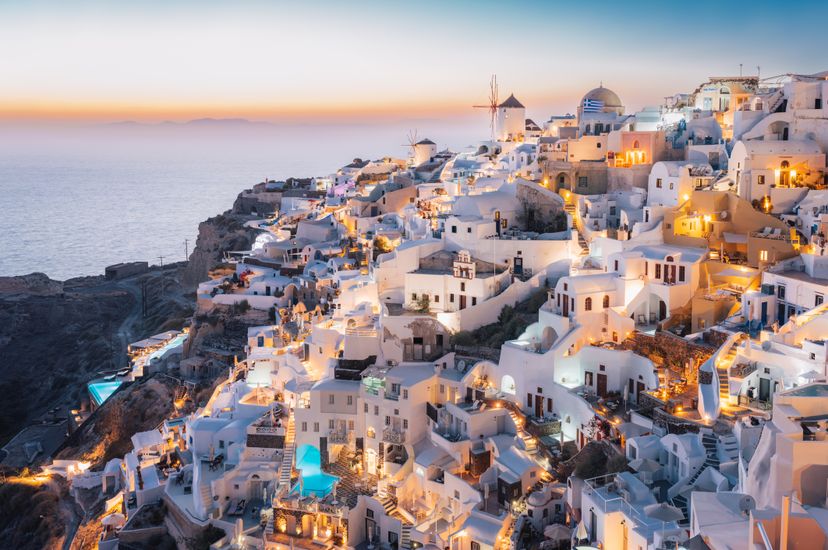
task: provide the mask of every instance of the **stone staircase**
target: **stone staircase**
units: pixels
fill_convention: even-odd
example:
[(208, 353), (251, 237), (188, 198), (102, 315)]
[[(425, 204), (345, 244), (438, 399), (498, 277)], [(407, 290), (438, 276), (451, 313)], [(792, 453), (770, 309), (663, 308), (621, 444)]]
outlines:
[(396, 501), (390, 497), (386, 497), (380, 501), (383, 507), (385, 512), (389, 517), (393, 517), (400, 520), (402, 525), (400, 548), (405, 549), (412, 549), (411, 538), (411, 532), (413, 528), (413, 524), (409, 523), (402, 515), (398, 513)]
[(727, 354), (717, 364), (717, 370), (719, 378), (719, 385), (720, 403), (723, 405), (729, 402), (730, 397), (729, 384), (729, 369), (736, 357), (735, 345), (730, 347)]
[(331, 463), (326, 469), (329, 473), (338, 477), (339, 481), (337, 484), (337, 498), (348, 504), (349, 507), (355, 507), (360, 492), (356, 489), (356, 485), (360, 480), (359, 476), (349, 467), (351, 453), (346, 447), (341, 450), (337, 458), (336, 462)]
[[(718, 456), (718, 438), (711, 433), (702, 433), (702, 444), (705, 449), (706, 457), (703, 466), (698, 469), (688, 481), (685, 487), (691, 487), (695, 482), (709, 466), (718, 470), (720, 463)], [(689, 503), (686, 496), (680, 493), (672, 498), (673, 505), (682, 510), (684, 517), (683, 524), (689, 523)]]
[(578, 237), (578, 242), (581, 249), (580, 256), (589, 256), (589, 249), (588, 244), (583, 235), (583, 231), (580, 225), (580, 219), (576, 211), (576, 205), (567, 202), (564, 207), (565, 212), (570, 215), (573, 221), (572, 229), (576, 230)]
[(284, 444), (284, 451), (279, 473), (279, 487), (289, 487), (291, 480), (291, 476), (295, 451), (295, 426), (293, 413), (289, 412), (288, 422), (286, 430), (286, 434)]
[(733, 434), (727, 434), (719, 438), (728, 461), (734, 461), (738, 460), (739, 455), (739, 451), (738, 442), (736, 438)]
[(525, 450), (530, 454), (537, 452), (537, 444), (536, 439), (527, 432), (523, 427), (525, 420), (513, 409), (509, 407), (509, 414), (516, 427), (518, 437), (523, 441)]
[(202, 504), (207, 514), (209, 514), (212, 508), (213, 502), (211, 493), (209, 485), (205, 484), (200, 484), (199, 489), (199, 496)]

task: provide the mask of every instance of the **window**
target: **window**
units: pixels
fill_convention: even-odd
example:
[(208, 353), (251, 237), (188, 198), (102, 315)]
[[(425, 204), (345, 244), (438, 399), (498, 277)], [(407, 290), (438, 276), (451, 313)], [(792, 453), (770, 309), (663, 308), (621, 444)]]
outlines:
[(618, 272), (619, 270), (619, 262), (618, 260), (614, 260), (614, 271)]
[(417, 295), (416, 293), (412, 293), (411, 295), (411, 299), (414, 301), (418, 300), (417, 299)]
[(219, 443), (219, 448), (222, 449), (225, 447), (225, 443), (224, 440), (220, 440)]
[(768, 257), (768, 251), (766, 250), (760, 250), (759, 256), (759, 260), (762, 261), (767, 261)]
[(601, 147), (601, 143), (599, 142), (597, 143), (596, 144), (596, 148), (600, 149)]
[(473, 550), (481, 550), (480, 544), (479, 543), (475, 541), (471, 541), (470, 545), (470, 549)]
[(580, 176), (578, 179), (578, 187), (583, 188), (589, 187), (588, 186), (588, 178), (585, 176)]
[(439, 295), (435, 295), (434, 297), (434, 301), (435, 303), (439, 303), (440, 296)]
[(585, 311), (591, 311), (592, 309), (592, 299), (591, 297), (587, 297), (585, 300), (585, 305), (584, 303)]
[(645, 262), (645, 276), (648, 276), (648, 264), (649, 266), (648, 262)]
[(656, 264), (655, 267), (655, 277), (656, 279), (660, 279), (661, 277), (661, 264)]
[(305, 421), (304, 420), (301, 424), (301, 428), (302, 432), (307, 432), (307, 422)]
[(369, 409), (368, 406), (368, 402), (364, 403), (364, 413), (366, 413), (367, 414)]
[(451, 232), (453, 233), (457, 233), (457, 227), (456, 225), (452, 225), (451, 228)]
[(674, 189), (674, 182), (671, 181), (669, 184), (669, 189), (672, 190)]
[(537, 389), (536, 393), (541, 394), (543, 393), (543, 391), (542, 387), (537, 387)]
[(347, 405), (351, 406), (352, 404), (353, 406), (353, 397), (352, 395), (348, 395), (347, 398)]
[(472, 233), (472, 228), (470, 227), (467, 228), (467, 233)]
[(778, 285), (777, 288), (777, 297), (781, 300), (785, 300), (785, 293), (786, 287), (783, 285)]
[(465, 282), (461, 282), (460, 285), (460, 289), (461, 291), (465, 291), (466, 290), (466, 286)]
[(377, 416), (379, 415), (379, 409), (378, 405), (375, 405), (374, 408), (374, 415)]
[(610, 303), (610, 299), (608, 295), (605, 295), (603, 298), (603, 308), (609, 308)]
[(335, 395), (333, 394), (329, 394), (328, 401), (330, 405), (336, 404), (335, 403)]
[(563, 285), (563, 290), (566, 291), (568, 290), (568, 283), (565, 282)]
[(409, 393), (410, 392), (406, 389), (403, 389), (402, 394), (403, 399), (408, 399)]
[(599, 370), (600, 372), (604, 372), (606, 370), (606, 366), (604, 365), (599, 365)]
[(390, 426), (391, 422), (390, 416), (386, 415), (385, 418), (385, 424), (386, 426)]
[(824, 295), (822, 294), (817, 294), (819, 293), (815, 294), (815, 307), (820, 305), (823, 304), (824, 299)]
[(679, 266), (679, 281), (684, 283), (686, 274), (686, 270), (685, 266)]
[(478, 305), (477, 304), (477, 299), (476, 297), (472, 297), (472, 306)]
[(408, 419), (403, 419), (403, 429), (408, 429)]
[(439, 390), (440, 394), (444, 394), (445, 392), (445, 385), (441, 384), (440, 383)]
[(353, 431), (355, 428), (355, 424), (353, 420), (349, 420), (348, 423), (348, 430)]
[(758, 175), (757, 178), (757, 183), (760, 185), (764, 185), (765, 183), (765, 176), (763, 175)]
[(527, 407), (531, 408), (533, 405), (533, 396), (531, 393), (527, 393), (527, 400), (526, 398)]
[(313, 427), (313, 431), (318, 433), (319, 431), (319, 422), (314, 422)]
[(658, 188), (662, 188), (663, 184), (662, 183), (662, 178), (657, 178), (656, 181), (656, 187)]

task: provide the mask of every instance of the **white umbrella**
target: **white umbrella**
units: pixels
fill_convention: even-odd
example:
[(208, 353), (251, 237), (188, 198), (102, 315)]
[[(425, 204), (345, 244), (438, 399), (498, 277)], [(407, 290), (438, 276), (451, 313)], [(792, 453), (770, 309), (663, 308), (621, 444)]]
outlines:
[(799, 375), (800, 377), (805, 379), (808, 380), (813, 380), (823, 375), (815, 370), (811, 370), (807, 372)]
[(125, 525), (126, 520), (125, 515), (118, 513), (114, 513), (105, 517), (102, 521), (102, 525), (116, 527)]
[(684, 514), (680, 509), (665, 502), (653, 504), (644, 507), (644, 511), (645, 515), (662, 522), (662, 540), (665, 524), (667, 522), (684, 520)]
[(583, 520), (578, 523), (575, 533), (574, 537), (576, 541), (584, 540), (590, 538)]
[(680, 509), (665, 502), (653, 504), (644, 507), (644, 513), (649, 517), (663, 522), (676, 521), (684, 520), (684, 514)]
[(546, 526), (544, 530), (544, 535), (547, 539), (558, 540), (564, 540), (570, 538), (572, 532), (571, 528), (561, 524), (551, 524)]
[(656, 461), (648, 458), (642, 458), (640, 459), (635, 459), (629, 463), (629, 467), (636, 471), (640, 473), (644, 472), (649, 473), (654, 473), (661, 470), (662, 466)]

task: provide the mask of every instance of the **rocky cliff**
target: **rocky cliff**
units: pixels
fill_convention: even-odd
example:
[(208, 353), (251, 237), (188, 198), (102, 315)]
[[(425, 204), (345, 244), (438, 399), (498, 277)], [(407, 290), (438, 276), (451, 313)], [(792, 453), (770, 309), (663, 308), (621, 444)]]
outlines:
[(244, 226), (245, 223), (254, 217), (230, 210), (222, 214), (211, 218), (199, 224), (199, 231), (195, 248), (190, 256), (182, 281), (185, 286), (191, 289), (195, 289), (199, 283), (207, 279), (209, 271), (223, 263), (223, 252), (247, 250), (251, 248), (256, 236), (256, 231)]

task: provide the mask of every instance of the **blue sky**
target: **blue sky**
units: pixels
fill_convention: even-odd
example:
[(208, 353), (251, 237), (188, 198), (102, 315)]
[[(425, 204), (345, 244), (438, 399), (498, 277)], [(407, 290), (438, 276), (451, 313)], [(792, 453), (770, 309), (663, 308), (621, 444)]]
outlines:
[(813, 1), (777, 3), (757, 2), (445, 2), (359, 2), (199, 1), (177, 2), (53, 1), (12, 2), (0, 0), (0, 49), (15, 54), (0, 56), (0, 118), (61, 118), (97, 120), (191, 118), (202, 116), (240, 116), (259, 119), (354, 116), (421, 116), (450, 113), (467, 114), (470, 105), (485, 100), (490, 74), (497, 73), (502, 95), (514, 92), (531, 113), (571, 112), (583, 92), (601, 83), (615, 90), (631, 109), (659, 102), (665, 95), (691, 90), (710, 75), (738, 74), (740, 62), (746, 74), (755, 74), (758, 64), (764, 77), (787, 72), (809, 73), (828, 69), (828, 40), (822, 26), (828, 14), (828, 3)]

